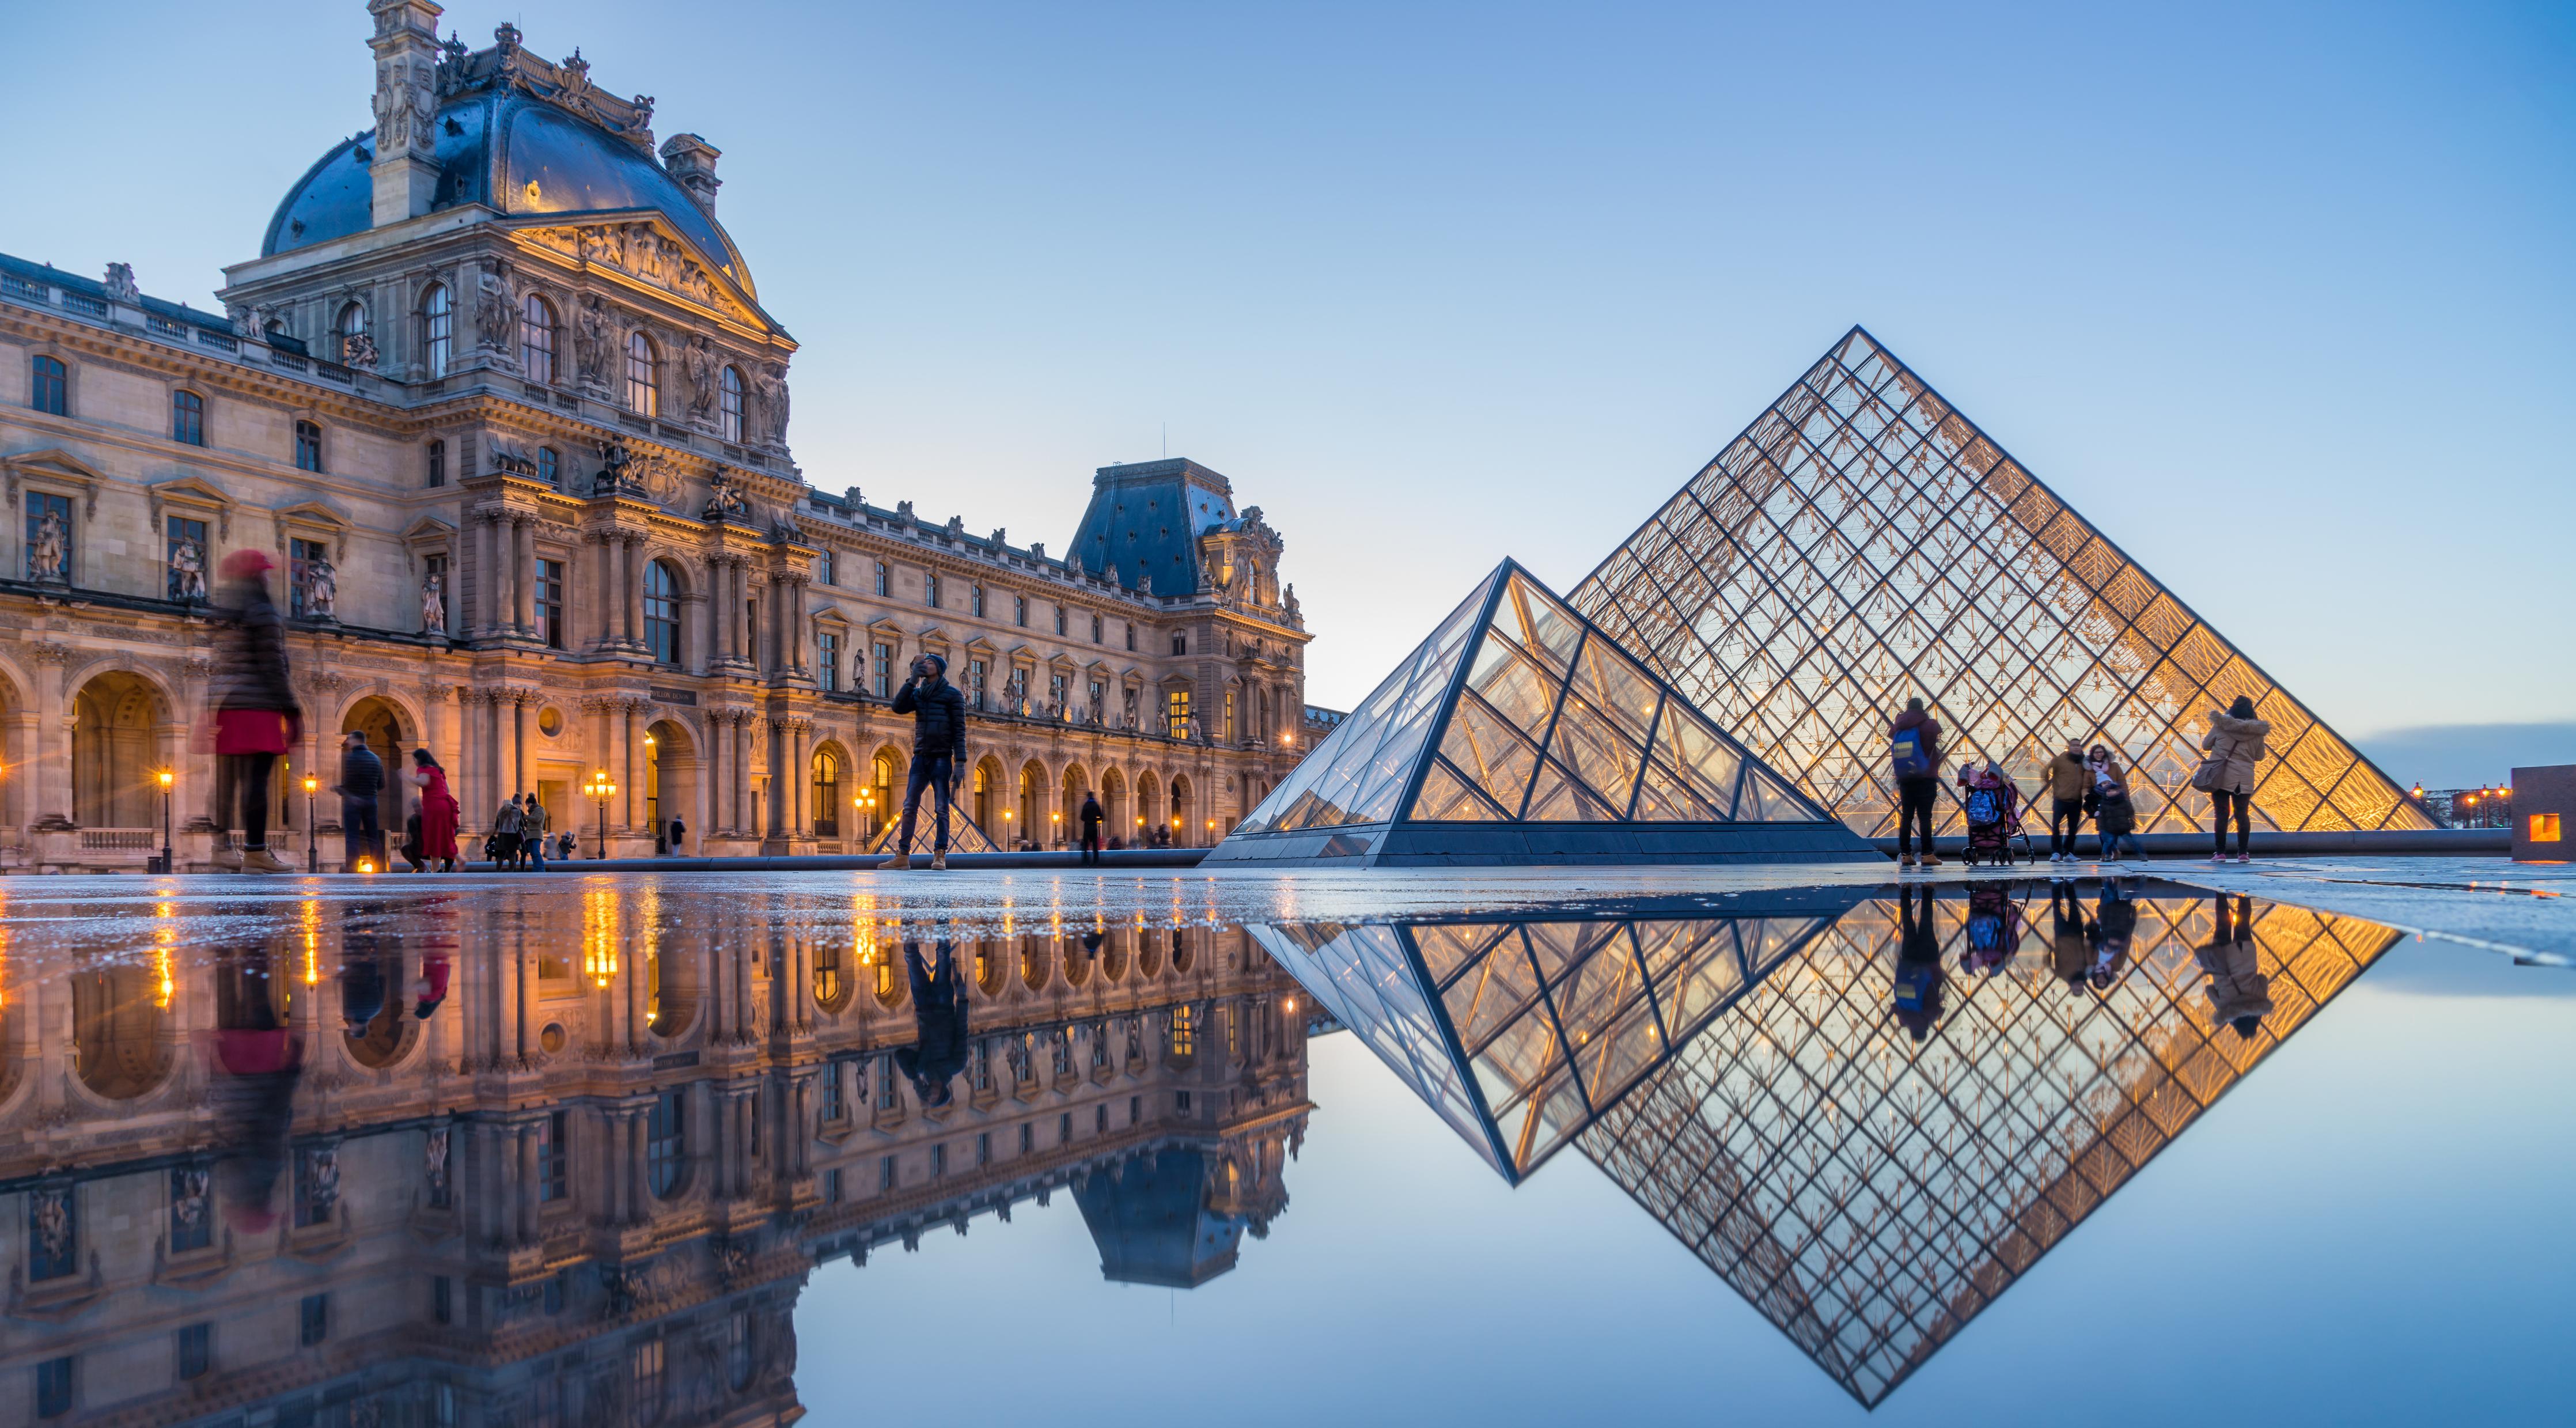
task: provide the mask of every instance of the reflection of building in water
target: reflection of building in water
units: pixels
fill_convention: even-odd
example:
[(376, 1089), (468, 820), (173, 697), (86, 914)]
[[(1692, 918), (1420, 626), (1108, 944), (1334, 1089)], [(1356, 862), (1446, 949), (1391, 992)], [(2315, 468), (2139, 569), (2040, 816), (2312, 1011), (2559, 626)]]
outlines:
[[(1265, 944), (1435, 1106), (1507, 1176), (1528, 1170), (1562, 1132), (1865, 1405), (1877, 1403), (2397, 938), (2388, 928), (2279, 906), (2230, 902), (2222, 925), (2209, 898), (2162, 897), (2073, 903), (2025, 930), (2021, 905), (1993, 883), (1981, 896), (1920, 901), (1911, 929), (1893, 899), (1869, 900), (1769, 958), (1746, 958), (1746, 927), (1780, 919), (1670, 921), (1440, 925), (1317, 939), (1257, 929)], [(1487, 1106), (1542, 1106), (1520, 1121)]]
[[(1287, 1202), (1281, 1174), (1306, 1125), (1304, 1029), (1291, 984), (1239, 934), (1195, 928), (1058, 929), (951, 944), (966, 1016), (951, 1100), (932, 1106), (897, 1063), (920, 1040), (903, 934), (870, 914), (692, 902), (686, 921), (642, 897), (506, 896), (470, 909), (435, 898), (304, 914), (249, 946), (39, 972), (20, 954), (0, 968), (0, 1422), (30, 1404), (62, 1422), (265, 1421), (326, 1424), (751, 1424), (796, 1418), (794, 1305), (811, 1267), (1035, 1201), (1070, 1192), (1096, 1227), (1111, 1277), (1192, 1283), (1229, 1268), (1241, 1229), (1259, 1234)], [(1171, 1215), (1187, 1216), (1185, 1242), (1156, 1238)]]

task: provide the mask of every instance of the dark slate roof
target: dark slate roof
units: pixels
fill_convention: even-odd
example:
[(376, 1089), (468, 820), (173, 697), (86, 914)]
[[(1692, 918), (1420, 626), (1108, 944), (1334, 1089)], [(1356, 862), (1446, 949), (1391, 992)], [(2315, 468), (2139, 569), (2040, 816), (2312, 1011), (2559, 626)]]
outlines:
[(1105, 466), (1096, 470), (1094, 492), (1066, 557), (1094, 574), (1114, 568), (1121, 587), (1132, 590), (1150, 572), (1155, 595), (1187, 594), (1197, 590), (1200, 572), (1197, 538), (1209, 530), (1238, 522), (1227, 477), (1186, 458)]
[(1169, 1148), (1123, 1161), (1116, 1176), (1097, 1170), (1076, 1188), (1076, 1199), (1101, 1254), (1104, 1278), (1112, 1281), (1178, 1288), (1194, 1287), (1234, 1268), (1245, 1221), (1203, 1209), (1207, 1164), (1202, 1151)]
[[(666, 218), (748, 296), (757, 297), (747, 266), (729, 236), (644, 149), (531, 94), (505, 87), (454, 93), (444, 101), (435, 120), (435, 156), (442, 170), (434, 205), (481, 204), (513, 216), (561, 217), (569, 222), (586, 215), (652, 210)], [(371, 226), (373, 129), (334, 145), (288, 192), (273, 215), (260, 250), (265, 257), (361, 232)]]
[[(101, 280), (83, 277), (49, 266), (0, 253), (0, 271), (28, 282), (44, 284), (104, 301), (109, 298), (109, 291)], [(232, 333), (232, 325), (222, 314), (199, 311), (183, 304), (147, 296), (141, 299), (140, 305), (144, 311), (167, 320), (226, 334)]]

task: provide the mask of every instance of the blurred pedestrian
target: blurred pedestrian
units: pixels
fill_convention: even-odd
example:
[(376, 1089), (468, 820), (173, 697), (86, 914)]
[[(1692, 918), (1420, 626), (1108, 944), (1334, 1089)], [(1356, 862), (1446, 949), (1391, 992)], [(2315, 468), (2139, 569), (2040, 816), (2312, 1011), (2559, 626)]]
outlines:
[(340, 775), (331, 790), (340, 797), (344, 847), (344, 871), (355, 871), (361, 858), (373, 859), (380, 868), (383, 860), (379, 799), (386, 780), (382, 762), (368, 746), (364, 734), (353, 730), (345, 736)]
[(2064, 749), (2051, 760), (2045, 773), (2051, 797), (2051, 863), (2079, 862), (2075, 852), (2091, 781), (2081, 740), (2069, 738)]
[(456, 871), (457, 855), (456, 839), (460, 809), (447, 783), (445, 771), (427, 748), (414, 749), (411, 779), (421, 791), (420, 869), (425, 871), (432, 860), (442, 863), (441, 871)]
[(2127, 776), (2114, 753), (2106, 745), (2096, 744), (2089, 750), (2086, 761), (2092, 784), (2091, 804), (2099, 836), (2099, 856), (2105, 860), (2122, 857), (2123, 844), (2128, 858), (2145, 858), (2135, 835), (2136, 814)]
[(1086, 791), (1078, 816), (1082, 863), (1095, 865), (1101, 862), (1102, 843), (1101, 831), (1105, 815), (1094, 793)]
[(684, 822), (681, 818), (675, 817), (670, 820), (668, 834), (670, 851), (675, 855), (682, 854), (687, 830)]
[(213, 859), (218, 867), (244, 871), (285, 872), (289, 866), (270, 853), (267, 836), (269, 801), (277, 760), (301, 737), (301, 709), (289, 686), (282, 618), (266, 586), (272, 563), (263, 552), (247, 548), (227, 556), (221, 568), (224, 583), (213, 736), (219, 764), (219, 802), (226, 829), (237, 826), (243, 831), (243, 847), (234, 849), (225, 833)]
[[(1909, 698), (1906, 708), (1891, 725), (1891, 765), (1898, 796), (1900, 866), (1942, 866), (1933, 849), (1933, 811), (1940, 789), (1941, 727), (1928, 713), (1922, 698)], [(1923, 848), (1919, 864), (1912, 850), (1912, 835), (1919, 824)]]
[(2051, 956), (2052, 971), (2067, 982), (2070, 989), (2082, 989), (2095, 962), (2092, 939), (2085, 912), (2073, 882), (2053, 879), (2051, 886), (2052, 939)]
[(2213, 862), (2227, 861), (2226, 828), (2232, 816), (2238, 833), (2234, 863), (2250, 862), (2250, 798), (2255, 786), (2255, 767), (2267, 754), (2265, 741), (2271, 725), (2257, 716), (2253, 700), (2240, 694), (2226, 711), (2211, 710), (2207, 717), (2210, 729), (2201, 742), (2208, 754), (2192, 775), (2192, 787), (2209, 794), (2212, 800)]
[(545, 868), (549, 815), (534, 793), (522, 793), (521, 846), (523, 856), (534, 871), (543, 872)]
[(521, 845), (522, 812), (518, 796), (514, 794), (505, 800), (496, 812), (487, 846), (487, 853), (497, 870), (509, 870), (518, 863)]

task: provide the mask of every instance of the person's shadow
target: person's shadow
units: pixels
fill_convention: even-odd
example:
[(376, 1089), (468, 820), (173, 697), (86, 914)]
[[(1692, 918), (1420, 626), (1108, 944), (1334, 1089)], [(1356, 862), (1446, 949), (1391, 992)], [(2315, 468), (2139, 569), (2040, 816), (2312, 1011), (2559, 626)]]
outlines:
[(947, 938), (934, 942), (935, 952), (931, 965), (925, 966), (920, 942), (906, 941), (904, 955), (917, 1032), (915, 1044), (895, 1051), (896, 1067), (910, 1080), (924, 1109), (938, 1109), (954, 1099), (949, 1082), (965, 1067), (968, 1032), (968, 1000)]

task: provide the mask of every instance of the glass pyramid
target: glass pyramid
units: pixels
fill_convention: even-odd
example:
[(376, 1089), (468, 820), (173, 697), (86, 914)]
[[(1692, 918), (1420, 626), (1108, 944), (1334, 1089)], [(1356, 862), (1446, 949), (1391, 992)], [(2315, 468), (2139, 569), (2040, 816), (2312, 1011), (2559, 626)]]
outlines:
[[(1782, 892), (1723, 916), (1251, 926), (1254, 938), (1506, 1179), (1515, 1183), (1571, 1143), (1864, 1405), (1875, 1406), (2388, 949), (2400, 934), (2379, 924), (2181, 889), (2059, 889), (2056, 907), (2024, 908), (2021, 886), (1996, 880), (1965, 896), (1953, 888)], [(1893, 1013), (1895, 973), (1910, 955), (1943, 968), (1912, 1034)]]
[[(1861, 834), (1893, 834), (1887, 720), (1914, 694), (1932, 704), (1953, 757), (1995, 758), (2027, 788), (2069, 735), (2115, 748), (2130, 769), (2140, 832), (2203, 829), (2209, 800), (2188, 788), (2209, 711), (2246, 694), (2273, 728), (2252, 804), (2256, 819), (2281, 830), (2425, 829), (2431, 819), (2391, 781), (1857, 327), (1574, 590), (1570, 602)], [(1959, 810), (1945, 798), (1941, 815), (1955, 831)]]
[(1209, 855), (1212, 861), (1356, 857), (1372, 863), (1617, 862), (1858, 859), (1878, 856), (1784, 778), (1770, 769), (1516, 563), (1506, 560)]
[[(985, 853), (1001, 851), (961, 806), (952, 804), (950, 812), (950, 852)], [(924, 805), (917, 813), (914, 834), (914, 853), (927, 853), (935, 836), (935, 823), (929, 806), (930, 795), (925, 791)], [(885, 826), (866, 848), (870, 854), (890, 854), (894, 847), (894, 840), (900, 829), (899, 815), (887, 821)]]
[(1812, 891), (1765, 897), (1762, 915), (1704, 918), (1247, 925), (1256, 940), (1424, 1100), (1492, 1167), (1515, 1183), (1571, 1140), (1778, 963), (1818, 936), (1865, 893)]

